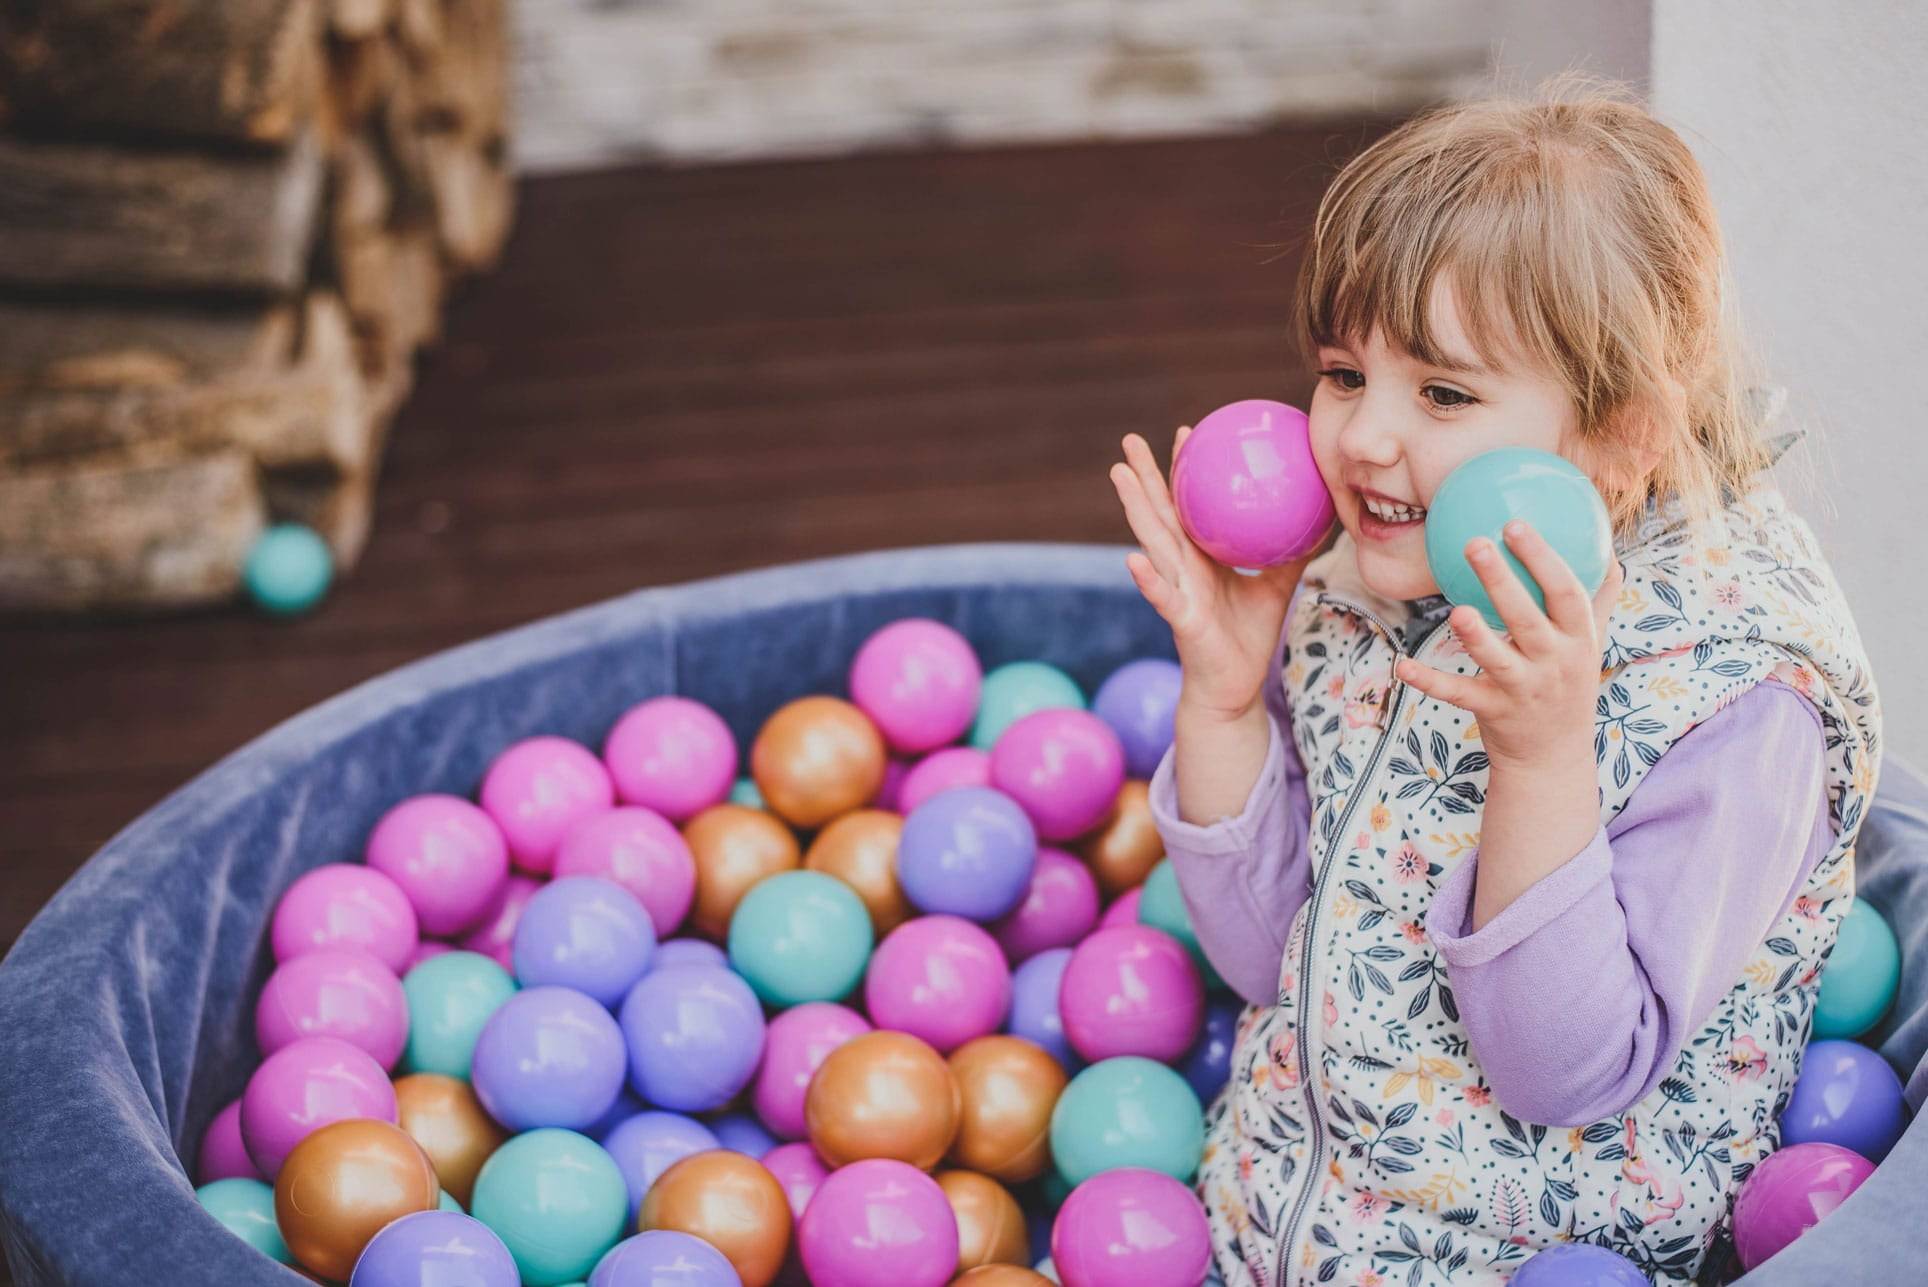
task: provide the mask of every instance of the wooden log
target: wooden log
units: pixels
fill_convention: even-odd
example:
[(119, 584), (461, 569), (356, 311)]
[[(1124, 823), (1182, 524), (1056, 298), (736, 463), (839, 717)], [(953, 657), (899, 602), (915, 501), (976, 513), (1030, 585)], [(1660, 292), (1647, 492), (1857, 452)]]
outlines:
[(436, 226), (444, 255), (458, 271), (474, 271), (492, 266), (500, 255), (513, 219), (514, 187), (506, 169), (477, 146), (456, 134), (427, 134), (421, 141), (435, 213)]
[(17, 398), (29, 392), (171, 387), (278, 370), (292, 361), (298, 321), (296, 310), (287, 306), (206, 306), (0, 300), (0, 398)]
[(399, 229), (393, 232), (365, 235), (337, 243), (335, 250), (337, 271), (346, 305), (354, 324), (364, 373), (372, 377), (384, 374), (396, 363), (407, 365), (417, 348), (439, 336), (444, 276), (434, 234), (424, 229)]
[(139, 153), (106, 146), (45, 144), (0, 138), (0, 282), (37, 287), (73, 286), (270, 293), (287, 293), (302, 282), (323, 188), (324, 161), (313, 134), (304, 134), (281, 153), (224, 155), (179, 152)]
[(0, 6), (0, 87), (18, 124), (37, 133), (78, 133), (274, 144), (290, 142), (311, 115), (320, 77), (321, 13), (316, 0), (11, 0)]
[(454, 132), (491, 147), (504, 137), (509, 102), (508, 17), (502, 0), (447, 0), (441, 40), (417, 60), (414, 71), (416, 127), (426, 131)]
[(374, 117), (401, 71), (402, 58), (388, 39), (376, 37), (362, 40), (331, 42), (328, 57), (327, 90), (322, 97), (321, 119), (324, 137), (331, 141), (330, 152), (338, 142), (353, 138)]
[(347, 40), (364, 40), (380, 34), (388, 25), (393, 15), (393, 0), (331, 0), (329, 15), (331, 29), (338, 36)]

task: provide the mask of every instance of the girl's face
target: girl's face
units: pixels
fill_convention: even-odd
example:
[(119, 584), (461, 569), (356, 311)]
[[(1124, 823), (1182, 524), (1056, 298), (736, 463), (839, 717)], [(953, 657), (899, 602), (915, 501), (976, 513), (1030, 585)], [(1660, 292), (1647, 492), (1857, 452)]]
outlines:
[(1465, 336), (1450, 287), (1441, 275), (1431, 299), (1433, 330), (1443, 352), (1467, 369), (1430, 366), (1403, 351), (1385, 346), (1378, 330), (1369, 339), (1318, 348), (1320, 376), (1309, 413), (1312, 449), (1345, 530), (1355, 539), (1360, 570), (1368, 588), (1388, 599), (1409, 600), (1439, 593), (1424, 552), (1423, 519), (1436, 488), (1459, 463), (1488, 450), (1519, 445), (1560, 453), (1578, 425), (1568, 394), (1551, 376), (1513, 364), (1502, 374), (1480, 360)]

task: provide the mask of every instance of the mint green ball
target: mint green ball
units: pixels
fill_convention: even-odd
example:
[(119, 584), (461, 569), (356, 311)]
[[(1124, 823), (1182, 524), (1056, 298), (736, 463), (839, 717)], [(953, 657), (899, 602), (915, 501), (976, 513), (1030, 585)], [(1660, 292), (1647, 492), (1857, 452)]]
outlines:
[(230, 1231), (269, 1258), (284, 1264), (293, 1264), (294, 1260), (278, 1228), (275, 1214), (273, 1189), (262, 1181), (250, 1178), (227, 1178), (211, 1182), (196, 1189), (196, 1197), (205, 1210)]
[(1854, 1039), (1875, 1026), (1891, 1006), (1898, 990), (1901, 962), (1897, 938), (1878, 910), (1865, 900), (1856, 896), (1841, 924), (1836, 945), (1823, 966), (1813, 1024), (1813, 1038)]
[(728, 795), (729, 802), (753, 808), (761, 809), (765, 807), (763, 796), (753, 779), (746, 776), (737, 779)]
[(742, 897), (730, 920), (727, 949), (732, 968), (743, 977), (765, 1004), (781, 1008), (814, 1001), (838, 1001), (849, 995), (861, 980), (873, 947), (873, 932), (867, 908), (855, 891), (837, 877), (811, 870), (794, 870), (773, 875), (757, 883)]
[(1187, 1183), (1200, 1164), (1204, 1145), (1204, 1115), (1199, 1099), (1185, 1079), (1170, 1067), (1140, 1056), (1121, 1056), (1099, 1061), (1077, 1074), (1062, 1092), (1050, 1119), (1050, 1143), (1055, 1164), (1063, 1179), (1073, 1188), (1100, 1172), (1123, 1167), (1140, 1167), (1159, 1171)]
[(1185, 946), (1199, 969), (1208, 989), (1222, 989), (1225, 985), (1204, 954), (1191, 923), (1188, 909), (1184, 903), (1173, 864), (1168, 857), (1158, 862), (1143, 884), (1139, 905), (1139, 920), (1141, 924), (1164, 931)]
[(1018, 661), (996, 667), (984, 677), (977, 716), (970, 737), (970, 746), (988, 752), (1008, 726), (1023, 717), (1039, 710), (1054, 708), (1086, 709), (1087, 702), (1076, 682), (1060, 668), (1038, 661)]
[(1056, 1271), (1054, 1262), (1051, 1257), (1047, 1256), (1036, 1263), (1033, 1271), (1055, 1284), (1060, 1282)]
[(440, 1193), (438, 1204), (439, 1209), (458, 1214), (466, 1214), (458, 1201), (444, 1188)]
[(451, 951), (426, 959), (410, 969), (402, 981), (411, 1023), (402, 1062), (406, 1071), (438, 1073), (467, 1080), (476, 1039), (489, 1018), (518, 989), (514, 979), (494, 960), (481, 954), (467, 951)]
[(248, 555), (243, 570), (244, 585), (257, 606), (275, 616), (294, 616), (313, 608), (327, 592), (333, 576), (333, 556), (327, 544), (315, 531), (299, 524), (288, 523), (271, 526), (258, 538)]
[(477, 1175), (472, 1196), (472, 1215), (498, 1235), (514, 1257), (526, 1287), (552, 1287), (585, 1277), (624, 1232), (628, 1210), (627, 1192), (620, 1168), (602, 1147), (579, 1133), (557, 1128), (539, 1128), (511, 1138), (490, 1156)]

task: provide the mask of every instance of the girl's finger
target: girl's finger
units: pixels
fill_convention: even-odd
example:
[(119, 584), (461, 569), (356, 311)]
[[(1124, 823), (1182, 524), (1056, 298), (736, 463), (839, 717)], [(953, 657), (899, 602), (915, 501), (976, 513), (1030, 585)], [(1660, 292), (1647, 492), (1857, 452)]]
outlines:
[(1159, 576), (1174, 586), (1179, 585), (1182, 565), (1182, 554), (1168, 529), (1158, 520), (1145, 496), (1137, 474), (1127, 465), (1120, 463), (1112, 465), (1110, 477), (1122, 503), (1129, 526)]
[(1558, 640), (1554, 628), (1495, 544), (1487, 538), (1479, 537), (1468, 542), (1465, 555), (1487, 593), (1515, 646), (1529, 658), (1537, 658), (1546, 654)]
[(1185, 444), (1192, 432), (1191, 426), (1180, 426), (1176, 432), (1174, 443), (1173, 456), (1174, 464), (1176, 461), (1178, 452)]
[(1141, 551), (1132, 551), (1126, 555), (1127, 568), (1147, 602), (1171, 625), (1174, 614), (1183, 607), (1173, 587), (1159, 575), (1149, 559)]
[(1154, 512), (1162, 523), (1166, 524), (1175, 537), (1183, 539), (1183, 530), (1178, 518), (1164, 478), (1148, 445), (1140, 435), (1130, 434), (1124, 440), (1125, 454)]
[(1523, 521), (1515, 520), (1506, 524), (1503, 533), (1510, 549), (1540, 586), (1546, 602), (1545, 613), (1557, 630), (1573, 637), (1586, 629), (1591, 619), (1591, 605), (1584, 587), (1567, 563), (1543, 536)]
[(1398, 678), (1427, 695), (1472, 713), (1479, 718), (1491, 688), (1478, 678), (1446, 673), (1409, 658), (1401, 658), (1396, 662), (1395, 673)]
[(1524, 659), (1516, 647), (1492, 629), (1477, 610), (1469, 606), (1462, 605), (1454, 608), (1448, 619), (1450, 626), (1470, 656), (1486, 673), (1503, 686), (1511, 682), (1519, 673)]

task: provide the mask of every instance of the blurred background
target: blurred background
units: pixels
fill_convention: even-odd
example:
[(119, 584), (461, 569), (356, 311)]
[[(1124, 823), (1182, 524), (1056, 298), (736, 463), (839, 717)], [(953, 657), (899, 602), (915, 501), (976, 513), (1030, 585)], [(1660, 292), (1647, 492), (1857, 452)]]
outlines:
[[(1338, 165), (1412, 110), (1577, 67), (1632, 82), (1696, 150), (1717, 191), (1750, 332), (1808, 439), (1790, 486), (1821, 532), (1870, 642), (1896, 750), (1928, 751), (1928, 681), (1909, 659), (1928, 622), (1915, 489), (1928, 461), (1915, 385), (1924, 348), (1922, 211), (1928, 208), (1928, 17), (1905, 0), (1637, 0), (1553, 5), (1517, 0), (520, 0), (7, 0), (0, 26), (0, 952), (79, 863), (134, 816), (259, 731), (376, 673), (477, 636), (644, 586), (856, 550), (959, 541), (1129, 539), (1104, 473), (1128, 430), (1167, 450), (1173, 428), (1238, 397), (1305, 401), (1313, 380), (1287, 344), (1287, 304), (1305, 222)], [(314, 535), (253, 570), (256, 597), (309, 610), (276, 617), (249, 603), (249, 562), (280, 523)]]

